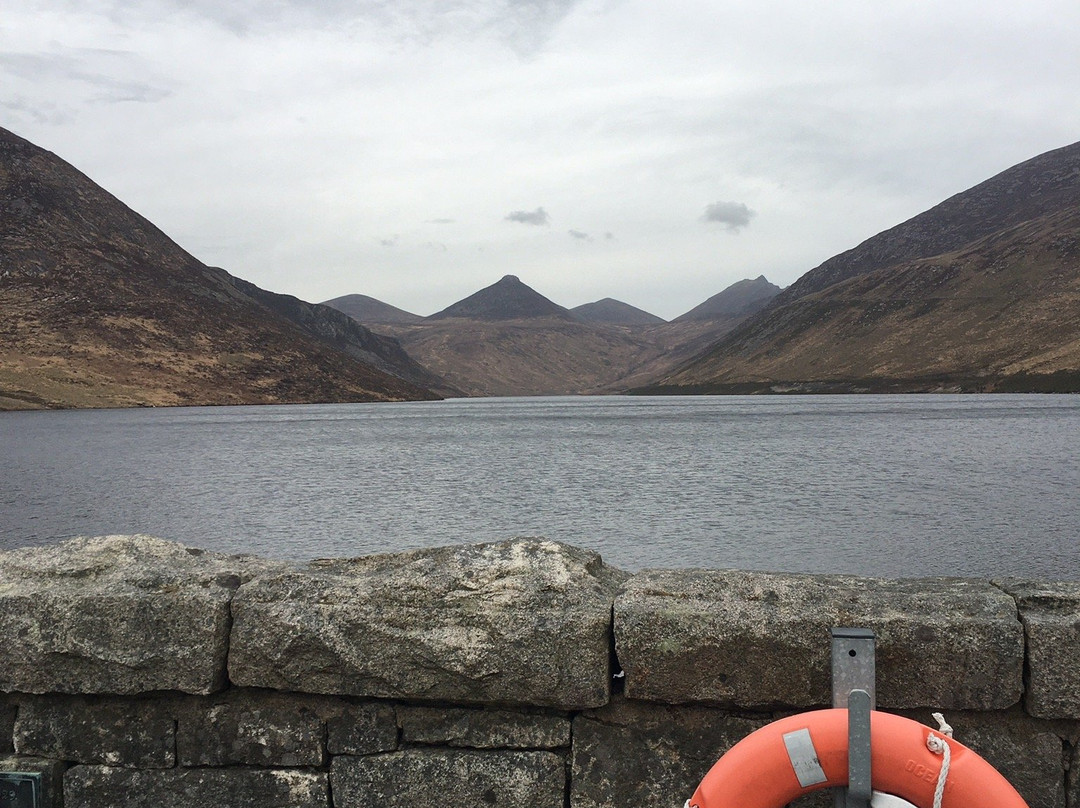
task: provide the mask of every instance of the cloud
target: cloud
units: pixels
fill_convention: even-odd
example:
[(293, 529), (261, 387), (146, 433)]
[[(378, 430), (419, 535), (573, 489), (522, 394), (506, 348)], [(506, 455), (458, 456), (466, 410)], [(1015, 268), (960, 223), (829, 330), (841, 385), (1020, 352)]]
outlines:
[(743, 227), (747, 226), (756, 212), (748, 208), (744, 203), (734, 202), (715, 202), (706, 206), (702, 220), (709, 223), (717, 223), (725, 225), (727, 230), (737, 232)]
[(550, 217), (543, 207), (539, 207), (534, 211), (513, 211), (506, 216), (504, 220), (517, 222), (530, 225), (548, 225), (550, 222)]
[(587, 233), (577, 230), (572, 229), (568, 231), (570, 236), (576, 239), (581, 240), (591, 241), (592, 240), (591, 236)]
[(426, 223), (435, 224), (452, 224), (456, 222), (456, 220), (451, 218), (437, 218), (433, 219), (426, 220)]
[[(67, 49), (68, 54), (11, 52), (0, 54), (0, 71), (18, 78), (39, 81), (51, 79), (87, 86), (97, 91), (86, 99), (91, 103), (114, 103), (127, 102), (152, 103), (161, 101), (171, 96), (173, 91), (124, 75), (136, 61), (129, 52), (98, 49)], [(105, 68), (119, 73), (124, 77), (118, 78), (86, 66), (88, 61), (101, 62)]]

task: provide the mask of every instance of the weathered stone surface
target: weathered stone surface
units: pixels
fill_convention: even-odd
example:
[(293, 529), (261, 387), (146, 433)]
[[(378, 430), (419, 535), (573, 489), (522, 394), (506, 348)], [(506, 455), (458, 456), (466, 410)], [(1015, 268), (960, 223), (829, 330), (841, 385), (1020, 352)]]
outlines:
[(331, 769), (331, 781), (335, 808), (365, 808), (376, 805), (382, 808), (443, 808), (447, 806), (491, 806), (495, 808), (563, 808), (566, 783), (565, 765), (562, 758), (550, 752), (503, 752), (424, 749), (364, 757), (335, 757)]
[(1068, 806), (1075, 806), (1080, 805), (1080, 742), (1080, 738), (1074, 737), (1071, 740), (1073, 745), (1073, 749), (1069, 764), (1069, 770), (1067, 774), (1067, 778)]
[(437, 744), (466, 748), (553, 749), (571, 746), (571, 722), (569, 718), (556, 715), (530, 714), (506, 710), (484, 709), (419, 707), (399, 707), (397, 711), (403, 742), (407, 744)]
[(180, 765), (190, 767), (207, 766), (249, 765), (270, 767), (319, 766), (324, 762), (324, 722), (311, 700), (272, 692), (232, 689), (220, 695), (204, 699), (190, 699), (178, 718), (176, 750)]
[(5, 650), (4, 664), (0, 666), (0, 690), (33, 693), (136, 693), (166, 689), (205, 694), (224, 686), (231, 594), (252, 569), (276, 566), (265, 562), (211, 554), (147, 536), (111, 536), (74, 539), (55, 546), (23, 548), (0, 553), (0, 644)]
[(325, 773), (287, 770), (217, 769), (179, 769), (151, 771), (104, 767), (78, 766), (69, 770), (64, 777), (64, 808), (180, 808), (323, 808), (329, 806), (328, 778)]
[(766, 723), (767, 719), (751, 719), (727, 715), (717, 710), (699, 707), (683, 707), (638, 703), (617, 698), (606, 708), (584, 713), (574, 720), (571, 808), (621, 808), (626, 805), (641, 808), (669, 808), (683, 804), (719, 757), (742, 738)]
[(1029, 672), (1028, 686), (1025, 695), (1025, 709), (1033, 716), (1043, 718), (1080, 718), (1080, 582), (1036, 582), (1011, 580), (998, 582), (1000, 586), (1015, 598), (1026, 636)]
[(13, 739), (13, 733), (16, 716), (16, 705), (12, 702), (0, 697), (0, 754), (14, 752)]
[[(1058, 733), (1068, 729), (1060, 723), (1036, 721), (1016, 709), (1006, 712), (983, 713), (949, 712), (945, 717), (954, 730), (955, 739), (976, 752), (1005, 776), (1024, 798), (1030, 808), (1065, 808), (1065, 775), (1064, 742)], [(903, 715), (934, 728), (938, 726), (927, 711), (905, 711)]]
[(339, 703), (334, 707), (329, 709), (326, 717), (327, 733), (327, 749), (332, 754), (364, 755), (396, 750), (398, 746), (398, 728), (394, 708), (389, 705), (376, 703), (356, 704)]
[(877, 693), (879, 708), (935, 706), (944, 709), (1002, 709), (1017, 703), (1021, 695), (1024, 652), (1023, 634), (1012, 598), (988, 583), (964, 579), (885, 580), (844, 576), (818, 576), (727, 571), (646, 571), (632, 578), (615, 601), (615, 633), (619, 660), (625, 672), (627, 697), (673, 703), (706, 703), (747, 707), (827, 705), (831, 701), (830, 628), (854, 625), (874, 629), (877, 637)]
[[(61, 808), (63, 804), (63, 780), (65, 765), (62, 761), (29, 756), (0, 756), (0, 772), (6, 772), (43, 775), (41, 784), (42, 788), (39, 808)], [(8, 805), (14, 803), (0, 798), (0, 805)]]
[(234, 621), (229, 660), (229, 675), (236, 684), (309, 692), (410, 699), (529, 704), (572, 709), (602, 705), (609, 696), (610, 610), (615, 591), (626, 575), (603, 565), (597, 554), (538, 538), (434, 549), (340, 561), (314, 562), (301, 572), (262, 577), (239, 589), (233, 604)]
[(80, 763), (143, 768), (170, 768), (175, 765), (175, 727), (172, 706), (167, 699), (99, 697), (43, 696), (25, 698), (21, 704), (14, 732), (15, 747), (19, 754), (36, 755)]

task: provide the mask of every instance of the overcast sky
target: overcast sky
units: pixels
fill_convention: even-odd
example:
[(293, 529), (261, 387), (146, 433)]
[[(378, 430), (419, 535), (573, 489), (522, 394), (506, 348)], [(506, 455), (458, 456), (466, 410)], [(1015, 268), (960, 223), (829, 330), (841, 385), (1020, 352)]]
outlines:
[(612, 296), (670, 319), (735, 281), (761, 274), (785, 286), (821, 261), (1030, 156), (1080, 140), (1080, 4), (1073, 0), (978, 1), (800, 0), (322, 0), (0, 0), (0, 125), (60, 155), (152, 221), (199, 259), (262, 286), (313, 301), (362, 292), (418, 314), (431, 314), (509, 273), (566, 307)]

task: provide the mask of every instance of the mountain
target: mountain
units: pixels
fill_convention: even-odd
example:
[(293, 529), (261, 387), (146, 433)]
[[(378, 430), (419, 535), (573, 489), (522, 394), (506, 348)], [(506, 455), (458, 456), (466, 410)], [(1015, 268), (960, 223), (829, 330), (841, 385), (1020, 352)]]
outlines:
[(609, 297), (598, 301), (575, 307), (569, 310), (580, 319), (586, 322), (633, 326), (664, 324), (664, 319), (643, 310)]
[(0, 128), (0, 381), (0, 408), (91, 407), (429, 399), (438, 395), (406, 378), (435, 379), (407, 356), (394, 341), (375, 335), (337, 311), (264, 290), (196, 260), (150, 223), (60, 158)]
[(351, 294), (325, 301), (321, 304), (338, 310), (360, 323), (392, 323), (397, 324), (422, 322), (423, 317), (408, 312), (369, 296), (361, 294)]
[(649, 382), (690, 358), (741, 320), (738, 316), (730, 319), (697, 319), (681, 323), (669, 323), (611, 298), (568, 310), (535, 292), (516, 277), (510, 275), (419, 323), (378, 325), (379, 329), (396, 337), (426, 367), (468, 395), (483, 396), (591, 394), (617, 392)]
[(753, 280), (748, 279), (740, 281), (728, 287), (677, 318), (672, 322), (686, 322), (695, 320), (744, 318), (760, 310), (781, 291), (780, 287), (770, 282), (763, 275)]
[(749, 392), (759, 390), (833, 391), (1022, 390), (1080, 390), (1080, 142), (1026, 161), (823, 263), (773, 299), (771, 303), (696, 358), (643, 391), (660, 392)]
[(515, 276), (509, 275), (417, 324), (381, 324), (378, 328), (398, 338), (410, 354), (459, 390), (473, 396), (557, 395), (604, 391), (630, 369), (655, 358), (661, 351), (648, 339), (629, 333), (625, 327), (585, 322), (566, 309), (534, 291)]
[(458, 318), (483, 321), (496, 321), (538, 318), (553, 318), (573, 321), (577, 319), (567, 309), (554, 303), (523, 283), (515, 275), (506, 275), (497, 282), (430, 316), (427, 320), (437, 320), (449, 318)]
[(968, 190), (955, 195), (927, 211), (863, 242), (854, 248), (834, 257), (807, 273), (785, 290), (781, 303), (808, 295), (851, 277), (916, 259), (945, 254), (1026, 221), (1080, 205), (1080, 146), (1080, 142), (1042, 154), (1008, 169)]

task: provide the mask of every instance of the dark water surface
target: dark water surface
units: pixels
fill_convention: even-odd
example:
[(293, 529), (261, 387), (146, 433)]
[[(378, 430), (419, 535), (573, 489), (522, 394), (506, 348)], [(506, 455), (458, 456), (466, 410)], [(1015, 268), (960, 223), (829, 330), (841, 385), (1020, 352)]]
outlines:
[(552, 398), (455, 400), (430, 403), (0, 413), (0, 548), (51, 542), (75, 535), (144, 532), (213, 550), (297, 559), (353, 555), (536, 534), (600, 551), (608, 562), (626, 569), (688, 566), (869, 574), (902, 577), (937, 575), (1022, 576), (1080, 580), (1080, 396), (815, 396), (809, 397)]

